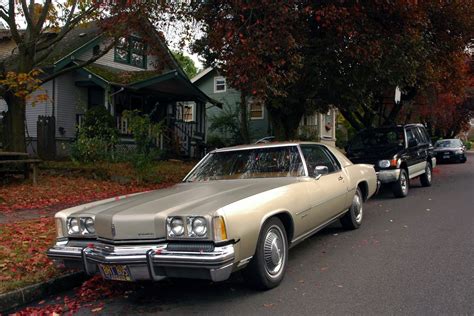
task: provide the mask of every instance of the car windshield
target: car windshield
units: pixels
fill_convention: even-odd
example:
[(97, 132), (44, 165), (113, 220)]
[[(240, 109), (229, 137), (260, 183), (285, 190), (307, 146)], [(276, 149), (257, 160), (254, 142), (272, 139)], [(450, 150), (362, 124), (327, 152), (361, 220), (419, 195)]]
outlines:
[(295, 177), (304, 175), (303, 166), (297, 146), (287, 146), (283, 147), (272, 147), (247, 149), (216, 152), (209, 154), (201, 164), (191, 172), (185, 180), (188, 182), (236, 179), (264, 178), (283, 177)]
[(402, 128), (379, 128), (377, 129), (369, 129), (359, 132), (351, 141), (349, 147), (350, 150), (360, 150), (368, 148), (377, 148), (384, 147), (397, 146), (404, 147), (404, 134)]
[(460, 147), (461, 145), (459, 141), (457, 140), (440, 140), (436, 142), (435, 147), (440, 148), (449, 148)]

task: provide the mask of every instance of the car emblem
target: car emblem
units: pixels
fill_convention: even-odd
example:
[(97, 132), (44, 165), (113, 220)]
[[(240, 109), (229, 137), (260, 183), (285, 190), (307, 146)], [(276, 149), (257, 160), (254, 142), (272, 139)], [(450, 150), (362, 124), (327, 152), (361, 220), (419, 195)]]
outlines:
[(111, 226), (111, 232), (113, 237), (115, 237), (116, 233), (115, 225), (113, 223)]

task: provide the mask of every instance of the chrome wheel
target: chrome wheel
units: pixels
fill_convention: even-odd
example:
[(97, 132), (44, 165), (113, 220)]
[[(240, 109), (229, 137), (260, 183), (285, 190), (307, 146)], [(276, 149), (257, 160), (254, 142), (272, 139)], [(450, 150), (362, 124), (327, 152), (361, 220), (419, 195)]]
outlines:
[(263, 249), (264, 253), (265, 269), (269, 276), (273, 278), (278, 277), (281, 272), (283, 271), (283, 267), (285, 262), (286, 246), (284, 240), (283, 233), (278, 226), (274, 225), (269, 228), (266, 234), (264, 241), (264, 245)]
[(432, 179), (432, 174), (431, 167), (428, 165), (426, 168), (425, 172), (426, 174), (426, 178), (430, 184)]
[(363, 213), (363, 204), (358, 190), (353, 199), (352, 207), (353, 209), (355, 220), (359, 225), (362, 221)]
[(400, 176), (400, 186), (402, 191), (404, 195), (406, 195), (408, 190), (408, 182), (406, 177), (404, 173), (401, 173)]

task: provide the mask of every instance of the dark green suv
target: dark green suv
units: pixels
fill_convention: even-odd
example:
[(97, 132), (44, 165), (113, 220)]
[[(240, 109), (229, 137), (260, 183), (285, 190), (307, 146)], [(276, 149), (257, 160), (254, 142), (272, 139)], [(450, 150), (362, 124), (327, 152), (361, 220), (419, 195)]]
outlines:
[(409, 188), (409, 179), (419, 177), (422, 186), (431, 186), (432, 178), (432, 171), (436, 164), (436, 158), (434, 154), (434, 149), (429, 136), (425, 128), (422, 124), (407, 124), (387, 127), (368, 129), (362, 130), (350, 141), (346, 150), (347, 157), (354, 163), (365, 163), (374, 165), (379, 181), (383, 184), (390, 184), (393, 192), (396, 197), (403, 197), (407, 196)]

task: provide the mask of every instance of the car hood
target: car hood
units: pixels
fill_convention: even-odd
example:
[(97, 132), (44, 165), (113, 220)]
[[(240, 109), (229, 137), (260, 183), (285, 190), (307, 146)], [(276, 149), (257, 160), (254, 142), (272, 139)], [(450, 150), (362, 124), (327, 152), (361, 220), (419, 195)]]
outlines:
[(151, 239), (164, 238), (166, 234), (166, 217), (171, 216), (177, 216), (196, 215), (210, 218), (220, 208), (237, 201), (260, 193), (297, 182), (299, 178), (266, 178), (264, 179), (227, 180), (190, 183), (182, 183), (167, 189), (146, 192), (138, 195), (128, 196), (93, 203), (59, 212), (55, 217), (80, 216), (90, 216), (95, 218), (95, 225), (97, 236), (102, 238), (114, 240)]
[(377, 164), (378, 161), (384, 159), (392, 159), (394, 155), (395, 155), (400, 151), (400, 147), (376, 147), (372, 148), (363, 148), (365, 149), (351, 151), (347, 153), (348, 158), (354, 163), (358, 163)]

